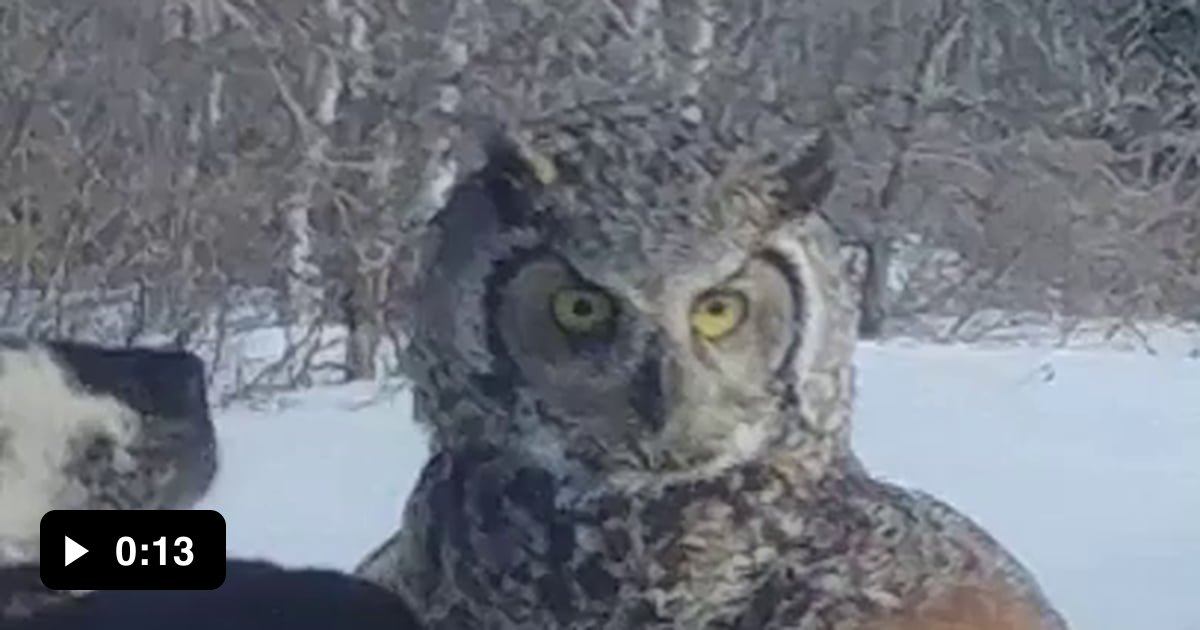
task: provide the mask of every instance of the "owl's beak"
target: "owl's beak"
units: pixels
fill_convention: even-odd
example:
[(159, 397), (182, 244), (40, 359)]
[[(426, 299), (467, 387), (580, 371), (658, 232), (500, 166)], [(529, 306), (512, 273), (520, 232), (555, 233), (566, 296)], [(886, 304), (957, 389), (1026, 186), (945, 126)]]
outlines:
[(651, 351), (647, 353), (633, 381), (630, 393), (630, 405), (643, 425), (655, 432), (660, 431), (665, 424), (667, 411), (664, 393), (663, 362), (671, 360), (660, 353)]
[(642, 362), (630, 384), (629, 405), (637, 416), (643, 426), (656, 433), (662, 431), (671, 415), (672, 393), (677, 382), (678, 366), (673, 350), (670, 335), (666, 330), (657, 330), (647, 341), (646, 346), (642, 350)]
[(776, 408), (777, 399), (735, 381), (737, 377), (685, 354), (684, 343), (660, 331), (644, 349), (636, 374), (629, 380), (628, 397), (631, 421), (636, 423), (637, 450), (643, 457), (643, 466), (656, 469), (679, 469), (703, 464), (723, 455), (740, 458), (760, 451), (772, 436), (772, 410)]

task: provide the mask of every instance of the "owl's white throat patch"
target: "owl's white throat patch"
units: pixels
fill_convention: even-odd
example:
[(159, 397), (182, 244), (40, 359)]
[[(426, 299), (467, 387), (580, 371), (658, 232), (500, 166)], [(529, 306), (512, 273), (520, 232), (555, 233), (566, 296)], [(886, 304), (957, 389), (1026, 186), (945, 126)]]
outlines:
[(735, 426), (731, 436), (731, 443), (733, 447), (732, 457), (740, 461), (744, 461), (756, 458), (763, 453), (770, 438), (770, 431), (761, 423), (748, 424), (740, 423)]

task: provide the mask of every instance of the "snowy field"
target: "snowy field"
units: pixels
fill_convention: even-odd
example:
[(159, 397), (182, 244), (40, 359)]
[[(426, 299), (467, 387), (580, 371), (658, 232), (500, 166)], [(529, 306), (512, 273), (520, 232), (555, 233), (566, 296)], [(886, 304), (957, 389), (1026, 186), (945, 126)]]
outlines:
[[(860, 392), (855, 440), (865, 462), (880, 475), (935, 492), (984, 524), (1032, 568), (1077, 630), (1200, 630), (1200, 359), (1105, 351), (1054, 351), (1032, 348), (985, 349), (909, 344), (864, 345), (860, 351)], [(220, 510), (227, 519), (230, 555), (269, 558), (288, 565), (315, 565), (347, 569), (395, 528), (404, 496), (414, 481), (425, 454), (423, 436), (410, 422), (409, 399), (403, 391), (383, 394), (376, 384), (321, 388), (276, 399), (269, 408), (231, 407), (218, 414), (223, 469), (204, 507)]]

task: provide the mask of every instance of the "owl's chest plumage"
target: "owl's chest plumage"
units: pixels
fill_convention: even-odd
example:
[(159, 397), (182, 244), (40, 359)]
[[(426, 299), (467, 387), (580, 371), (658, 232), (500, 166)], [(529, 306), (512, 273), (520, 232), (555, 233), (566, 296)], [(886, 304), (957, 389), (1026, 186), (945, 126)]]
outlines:
[[(532, 628), (841, 628), (821, 619), (864, 619), (896, 606), (921, 587), (921, 574), (907, 569), (925, 563), (933, 552), (911, 536), (898, 511), (882, 518), (874, 497), (838, 497), (857, 481), (841, 480), (821, 487), (798, 488), (767, 466), (748, 467), (717, 477), (625, 492), (608, 491), (564, 501), (567, 491), (549, 471), (534, 467), (511, 466), (501, 458), (441, 455), (430, 463), (409, 507), (399, 587), (427, 609), (435, 627)], [(949, 554), (940, 560), (948, 568), (965, 562)]]

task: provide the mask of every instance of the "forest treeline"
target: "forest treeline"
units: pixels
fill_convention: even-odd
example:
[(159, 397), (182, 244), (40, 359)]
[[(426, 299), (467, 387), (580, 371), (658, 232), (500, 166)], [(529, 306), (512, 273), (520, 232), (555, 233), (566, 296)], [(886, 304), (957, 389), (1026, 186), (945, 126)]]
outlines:
[(0, 10), (0, 328), (30, 334), (106, 336), (130, 341), (151, 333), (187, 340), (222, 333), (249, 295), (263, 295), (274, 318), (307, 326), (352, 325), (343, 368), (351, 376), (371, 376), (375, 349), (391, 336), (413, 257), (406, 239), (470, 162), (464, 142), (476, 120), (531, 120), (594, 104), (672, 97), (681, 103), (766, 104), (806, 127), (828, 129), (837, 141), (837, 182), (826, 209), (847, 239), (872, 255), (864, 290), (865, 328), (870, 335), (905, 330), (924, 317), (963, 323), (982, 311), (1033, 312), (1068, 318), (1200, 318), (1200, 7), (1184, 0), (751, 0), (739, 4), (704, 0), (454, 0), (329, 0), (287, 3), (264, 0), (4, 0)]

